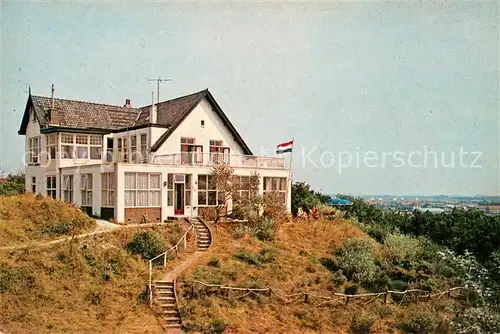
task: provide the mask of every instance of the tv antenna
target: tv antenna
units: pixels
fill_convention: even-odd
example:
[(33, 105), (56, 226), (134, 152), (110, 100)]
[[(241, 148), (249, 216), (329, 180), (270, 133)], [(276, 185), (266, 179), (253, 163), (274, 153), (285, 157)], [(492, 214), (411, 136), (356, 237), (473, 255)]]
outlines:
[(151, 79), (147, 78), (147, 81), (156, 81), (157, 83), (157, 103), (159, 103), (160, 89), (160, 82), (172, 81), (172, 79), (162, 79), (159, 77), (156, 79)]

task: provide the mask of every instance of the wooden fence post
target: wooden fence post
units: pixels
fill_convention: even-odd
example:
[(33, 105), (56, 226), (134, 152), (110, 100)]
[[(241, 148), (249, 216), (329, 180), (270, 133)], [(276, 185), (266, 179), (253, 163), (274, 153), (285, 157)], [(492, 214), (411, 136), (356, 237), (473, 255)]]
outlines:
[(195, 284), (193, 281), (191, 289), (191, 295), (194, 300), (194, 284)]
[(387, 304), (389, 292), (387, 290), (384, 296), (384, 304)]
[(346, 297), (346, 301), (345, 305), (349, 305), (348, 304), (350, 297)]
[(307, 304), (308, 300), (308, 293), (304, 293), (304, 300)]

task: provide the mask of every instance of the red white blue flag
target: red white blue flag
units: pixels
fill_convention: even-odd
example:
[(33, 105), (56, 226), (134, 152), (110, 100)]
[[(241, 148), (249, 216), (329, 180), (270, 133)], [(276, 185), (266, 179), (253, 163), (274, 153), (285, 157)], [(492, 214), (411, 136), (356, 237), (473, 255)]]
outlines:
[(292, 152), (293, 144), (293, 140), (288, 142), (287, 142), (277, 145), (276, 150), (276, 154), (281, 154), (285, 153)]

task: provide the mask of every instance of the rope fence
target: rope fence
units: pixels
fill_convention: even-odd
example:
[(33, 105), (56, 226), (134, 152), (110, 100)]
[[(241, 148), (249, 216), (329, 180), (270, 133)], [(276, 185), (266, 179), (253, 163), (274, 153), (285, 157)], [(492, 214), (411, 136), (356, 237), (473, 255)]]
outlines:
[(387, 290), (382, 292), (355, 294), (334, 293), (330, 296), (322, 296), (317, 294), (306, 292), (301, 292), (290, 294), (283, 294), (278, 292), (278, 290), (270, 287), (264, 288), (257, 288), (237, 287), (206, 283), (201, 281), (193, 281), (191, 284), (191, 292), (190, 297), (195, 298), (200, 295), (212, 293), (230, 299), (240, 299), (249, 295), (253, 295), (262, 298), (262, 296), (275, 297), (285, 304), (289, 304), (300, 301), (311, 304), (317, 307), (332, 303), (337, 303), (343, 305), (348, 305), (351, 300), (360, 299), (364, 298), (369, 300), (362, 304), (366, 305), (383, 297), (383, 302), (387, 304), (391, 295), (401, 296), (401, 301), (406, 296), (412, 295), (416, 301), (421, 300), (428, 301), (435, 298), (436, 301), (445, 296), (449, 298), (458, 296), (452, 292), (458, 292), (462, 294), (464, 290), (470, 290), (466, 287), (455, 287), (433, 293), (420, 289), (413, 289), (402, 291)]

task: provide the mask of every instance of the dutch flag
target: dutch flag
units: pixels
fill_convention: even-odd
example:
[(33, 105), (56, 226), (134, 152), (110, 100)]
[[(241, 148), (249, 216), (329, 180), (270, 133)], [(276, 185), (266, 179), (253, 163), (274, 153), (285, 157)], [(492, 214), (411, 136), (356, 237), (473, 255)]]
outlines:
[(287, 142), (277, 145), (276, 150), (276, 154), (281, 154), (285, 153), (292, 152), (293, 144), (293, 140), (288, 142)]

